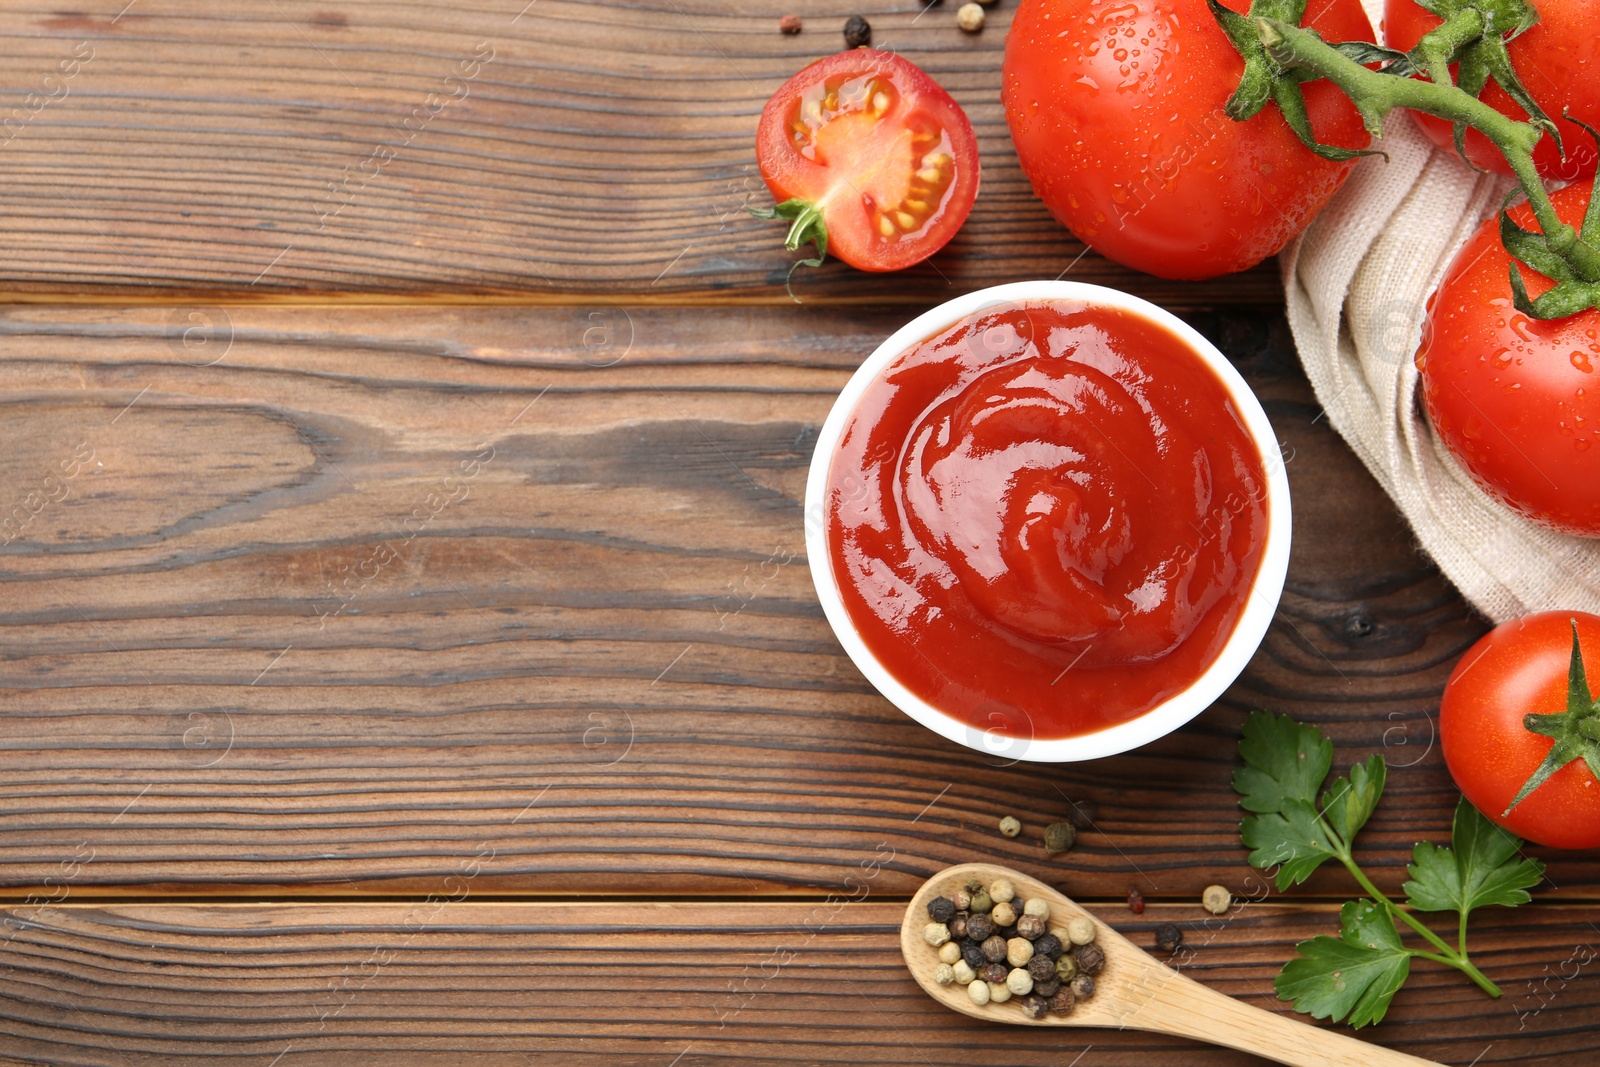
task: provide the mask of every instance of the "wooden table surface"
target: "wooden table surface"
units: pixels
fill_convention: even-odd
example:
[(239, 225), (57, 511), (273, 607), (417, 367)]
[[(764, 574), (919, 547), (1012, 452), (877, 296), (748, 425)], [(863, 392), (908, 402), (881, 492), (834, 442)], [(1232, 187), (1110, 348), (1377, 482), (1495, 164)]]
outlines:
[[(1270, 981), (1298, 939), (1333, 931), (1353, 882), (1329, 870), (1288, 894), (1268, 891), (1246, 866), (1229, 774), (1243, 716), (1261, 706), (1316, 722), (1336, 739), (1339, 765), (1383, 752), (1391, 785), (1360, 849), (1380, 885), (1397, 888), (1413, 841), (1446, 839), (1455, 796), (1433, 733), (1439, 692), (1456, 657), (1487, 628), (1419, 551), (1388, 500), (1322, 418), (1288, 339), (1274, 267), (1195, 285), (1137, 276), (1098, 259), (1050, 220), (1016, 167), (996, 92), (1008, 0), (979, 37), (955, 31), (952, 4), (871, 6), (876, 41), (926, 67), (968, 108), (984, 152), (984, 190), (963, 233), (924, 267), (883, 277), (831, 265), (798, 275), (791, 303), (779, 228), (744, 213), (767, 200), (752, 163), (756, 114), (783, 78), (838, 45), (846, 8), (796, 3), (808, 28), (785, 38), (768, 0), (362, 2), (91, 0), (72, 6), (0, 2), (0, 427), (0, 917), (0, 1064), (920, 1064), (1245, 1065), (1261, 1060), (1130, 1031), (1065, 1033), (990, 1026), (936, 1008), (900, 966), (895, 929), (919, 881), (950, 863), (993, 858), (1053, 882), (1143, 945), (1161, 920), (1187, 927), (1191, 975), (1275, 1012)], [(1009, 765), (934, 737), (877, 697), (830, 636), (802, 554), (802, 484), (820, 420), (859, 360), (918, 309), (986, 284), (1059, 275), (1121, 286), (1179, 311), (1219, 343), (1255, 387), (1288, 450), (1297, 534), (1283, 606), (1259, 654), (1221, 701), (1173, 737), (1085, 766)], [(1600, 856), (1532, 850), (1550, 864), (1535, 906), (1485, 912), (1473, 955), (1507, 993), (1491, 1002), (1453, 972), (1422, 963), (1371, 1040), (1449, 1064), (1592, 1064), (1600, 1045)], [(1081, 800), (1093, 818), (1072, 852), (1047, 858), (1039, 835)], [(1197, 897), (1213, 881), (1241, 894), (1234, 913), (1209, 919)], [(1130, 885), (1152, 903), (1137, 917), (1122, 904)], [(995, 826), (1007, 813), (1027, 827), (1010, 841)]]

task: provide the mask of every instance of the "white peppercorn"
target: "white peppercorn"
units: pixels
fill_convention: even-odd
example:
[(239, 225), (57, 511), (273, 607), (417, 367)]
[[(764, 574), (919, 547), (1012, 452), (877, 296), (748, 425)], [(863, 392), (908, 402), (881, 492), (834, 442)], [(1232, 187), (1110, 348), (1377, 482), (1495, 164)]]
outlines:
[(939, 947), (939, 959), (943, 963), (952, 965), (962, 959), (962, 951), (960, 945), (951, 940)]
[(974, 980), (966, 986), (969, 997), (974, 1004), (982, 1006), (989, 1003), (991, 999), (991, 993), (989, 983), (979, 980)]
[(958, 27), (965, 32), (976, 33), (982, 29), (985, 21), (985, 11), (978, 3), (969, 2), (962, 5), (957, 11), (956, 20)]
[(995, 881), (988, 888), (989, 895), (996, 904), (1008, 902), (1014, 899), (1016, 895), (1014, 886), (1009, 880), (1001, 878)]
[(1050, 916), (1050, 907), (1048, 901), (1041, 897), (1036, 897), (1026, 901), (1023, 910), (1024, 914), (1047, 920)]
[(1006, 984), (1011, 993), (1020, 996), (1024, 996), (1032, 992), (1034, 984), (1032, 976), (1024, 969), (1012, 969), (1007, 975)]
[(1232, 904), (1232, 897), (1230, 891), (1225, 887), (1218, 885), (1210, 885), (1203, 890), (1202, 899), (1203, 907), (1210, 913), (1219, 915), (1228, 911)]
[(955, 981), (963, 985), (970, 985), (977, 977), (976, 972), (963, 959), (952, 966)]
[(950, 933), (948, 927), (943, 923), (930, 922), (923, 927), (923, 936), (926, 942), (935, 947), (941, 946), (950, 941)]
[(1000, 819), (999, 824), (999, 830), (1006, 838), (1015, 838), (1020, 834), (1022, 827), (1020, 821), (1013, 816), (1008, 815)]
[(1026, 939), (1021, 937), (1015, 937), (1006, 942), (1005, 960), (1014, 968), (1026, 966), (1032, 958), (1034, 953), (1034, 945)]
[(992, 920), (997, 927), (1004, 927), (1013, 925), (1016, 921), (1017, 917), (1015, 910), (1009, 902), (1001, 902), (994, 905), (990, 913)]
[(1087, 945), (1095, 939), (1096, 933), (1096, 928), (1093, 920), (1086, 916), (1076, 916), (1067, 922), (1066, 931), (1068, 941), (1075, 946)]
[(998, 983), (988, 982), (990, 1003), (1004, 1003), (1012, 998), (1012, 990), (1003, 982)]
[(934, 976), (935, 981), (941, 986), (950, 984), (954, 981), (955, 975), (953, 967), (946, 963), (942, 963), (935, 969)]

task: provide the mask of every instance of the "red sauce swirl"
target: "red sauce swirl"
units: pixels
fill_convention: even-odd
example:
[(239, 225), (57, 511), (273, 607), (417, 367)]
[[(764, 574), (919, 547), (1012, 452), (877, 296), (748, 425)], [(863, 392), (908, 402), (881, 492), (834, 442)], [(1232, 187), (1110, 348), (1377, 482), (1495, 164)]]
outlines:
[(1007, 307), (966, 320), (907, 351), (871, 384), (855, 408), (829, 472), (828, 544), (844, 605), (866, 645), (903, 686), (934, 707), (977, 728), (1049, 738), (1078, 736), (1136, 717), (1192, 684), (1215, 661), (1244, 608), (1267, 540), (1266, 473), (1244, 421), (1219, 377), (1183, 341), (1155, 323), (1119, 310), (1055, 302)]

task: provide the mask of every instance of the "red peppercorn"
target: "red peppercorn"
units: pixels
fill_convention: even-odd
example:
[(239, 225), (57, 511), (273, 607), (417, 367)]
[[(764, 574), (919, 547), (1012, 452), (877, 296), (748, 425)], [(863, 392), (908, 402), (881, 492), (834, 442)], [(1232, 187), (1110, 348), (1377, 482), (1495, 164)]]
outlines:
[(781, 17), (778, 23), (780, 31), (786, 35), (792, 35), (800, 33), (802, 28), (802, 20), (797, 14), (789, 14)]
[(1145, 907), (1144, 896), (1137, 886), (1129, 888), (1127, 895), (1127, 905), (1130, 911), (1136, 914), (1142, 914)]

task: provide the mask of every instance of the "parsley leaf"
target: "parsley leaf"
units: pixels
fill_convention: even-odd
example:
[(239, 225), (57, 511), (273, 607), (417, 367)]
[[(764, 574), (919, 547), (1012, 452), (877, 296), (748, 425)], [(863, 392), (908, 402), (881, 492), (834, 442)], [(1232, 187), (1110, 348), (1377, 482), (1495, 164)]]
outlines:
[(1348, 778), (1342, 777), (1335, 780), (1332, 786), (1322, 797), (1323, 814), (1327, 822), (1346, 844), (1350, 843), (1372, 814), (1383, 791), (1386, 780), (1386, 765), (1381, 755), (1373, 755), (1364, 762), (1353, 766)]
[(1297, 944), (1298, 957), (1287, 964), (1274, 983), (1279, 999), (1293, 1000), (1295, 1010), (1320, 1018), (1345, 1019), (1356, 1028), (1382, 1020), (1395, 994), (1408, 977), (1412, 952), (1405, 948), (1386, 908), (1368, 901), (1350, 901), (1341, 908), (1341, 938), (1321, 936)]
[(1294, 800), (1312, 803), (1332, 764), (1333, 744), (1315, 727), (1299, 724), (1288, 716), (1275, 716), (1266, 712), (1256, 711), (1249, 714), (1238, 749), (1245, 764), (1234, 772), (1233, 788), (1243, 796), (1240, 803), (1247, 811), (1262, 813), (1282, 813), (1286, 801)]
[(1264, 871), (1277, 867), (1276, 883), (1280, 891), (1303, 882), (1327, 860), (1339, 856), (1336, 846), (1330, 841), (1314, 807), (1304, 800), (1284, 801), (1284, 812), (1248, 816), (1241, 822), (1241, 834), (1244, 844), (1253, 849), (1248, 860), (1251, 865)]
[(1458, 911), (1464, 917), (1476, 907), (1487, 905), (1516, 906), (1532, 899), (1527, 890), (1541, 882), (1545, 866), (1538, 860), (1519, 856), (1520, 839), (1492, 823), (1463, 797), (1456, 808), (1452, 832), (1452, 848), (1438, 847), (1426, 842), (1417, 844), (1408, 871), (1411, 877), (1403, 886), (1409, 905), (1423, 911)]

